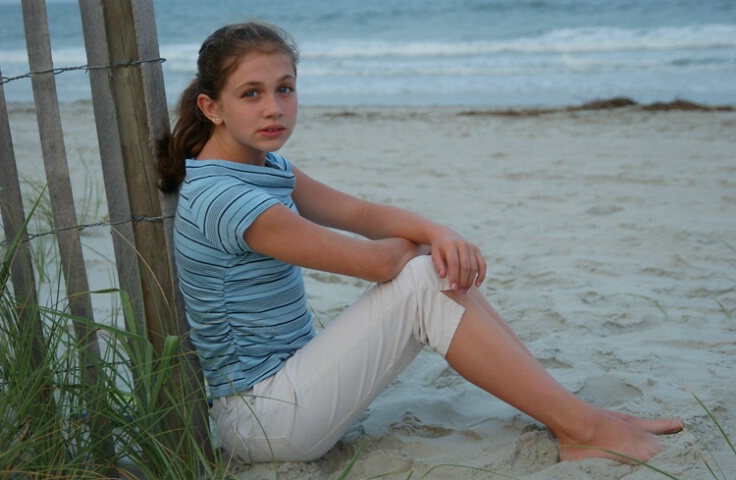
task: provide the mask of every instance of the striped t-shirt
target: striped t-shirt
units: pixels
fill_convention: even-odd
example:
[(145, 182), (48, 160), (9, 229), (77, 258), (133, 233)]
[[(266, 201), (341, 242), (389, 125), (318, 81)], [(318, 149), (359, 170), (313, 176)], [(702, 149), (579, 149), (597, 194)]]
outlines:
[(186, 160), (186, 178), (180, 188), (174, 235), (176, 262), (180, 286), (185, 302), (187, 319), (191, 328), (191, 339), (197, 350), (212, 396), (224, 396), (247, 390), (259, 381), (272, 375), (282, 367), (284, 361), (314, 336), (311, 316), (307, 306), (300, 268), (252, 251), (244, 240), (243, 234), (262, 212), (279, 202), (296, 211), (291, 195), (296, 181), (290, 163), (280, 156), (269, 153), (264, 167), (214, 160)]

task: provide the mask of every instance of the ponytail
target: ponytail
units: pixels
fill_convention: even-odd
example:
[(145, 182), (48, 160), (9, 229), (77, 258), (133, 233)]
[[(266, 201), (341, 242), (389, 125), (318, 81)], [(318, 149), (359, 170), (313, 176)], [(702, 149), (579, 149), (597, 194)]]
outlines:
[(214, 128), (213, 124), (202, 114), (197, 105), (197, 99), (199, 94), (198, 82), (195, 78), (183, 92), (177, 106), (177, 120), (172, 133), (167, 132), (160, 136), (156, 143), (156, 153), (158, 160), (159, 189), (165, 193), (173, 193), (177, 191), (185, 176), (185, 165), (186, 159), (196, 157), (201, 151), (213, 132)]

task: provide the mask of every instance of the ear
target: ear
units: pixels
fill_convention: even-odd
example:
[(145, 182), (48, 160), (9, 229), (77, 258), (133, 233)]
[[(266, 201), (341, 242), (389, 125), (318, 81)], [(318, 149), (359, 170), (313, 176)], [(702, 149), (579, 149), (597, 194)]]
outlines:
[(221, 119), (217, 102), (213, 101), (209, 96), (204, 94), (200, 94), (197, 98), (197, 105), (200, 110), (213, 124), (217, 125), (221, 123)]

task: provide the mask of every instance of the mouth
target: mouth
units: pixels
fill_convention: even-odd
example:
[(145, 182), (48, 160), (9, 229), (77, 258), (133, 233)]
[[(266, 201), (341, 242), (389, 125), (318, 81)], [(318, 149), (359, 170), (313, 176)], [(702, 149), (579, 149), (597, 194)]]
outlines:
[(286, 129), (284, 127), (280, 126), (270, 126), (259, 130), (259, 134), (270, 137), (277, 136), (278, 136), (283, 133)]

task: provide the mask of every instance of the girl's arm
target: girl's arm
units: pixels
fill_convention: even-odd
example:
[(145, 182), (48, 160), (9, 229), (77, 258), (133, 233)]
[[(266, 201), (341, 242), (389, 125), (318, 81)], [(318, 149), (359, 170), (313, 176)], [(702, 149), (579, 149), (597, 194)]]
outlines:
[(421, 245), (403, 238), (391, 238), (375, 240), (369, 240), (350, 237), (315, 223), (295, 213), (282, 204), (277, 204), (264, 211), (248, 228), (243, 235), (246, 242), (252, 250), (294, 265), (319, 270), (356, 277), (371, 281), (382, 282), (394, 278), (411, 258), (427, 252)]
[(293, 198), (303, 217), (318, 224), (359, 234), (370, 239), (404, 238), (418, 244), (429, 246), (434, 264), (441, 277), (449, 276), (450, 283), (456, 291), (464, 291), (474, 285), (479, 286), (485, 277), (486, 263), (479, 249), (452, 230), (406, 210), (390, 206), (377, 204), (360, 199), (336, 190), (313, 179), (297, 168), (293, 166), (296, 177), (296, 186), (293, 194)]

